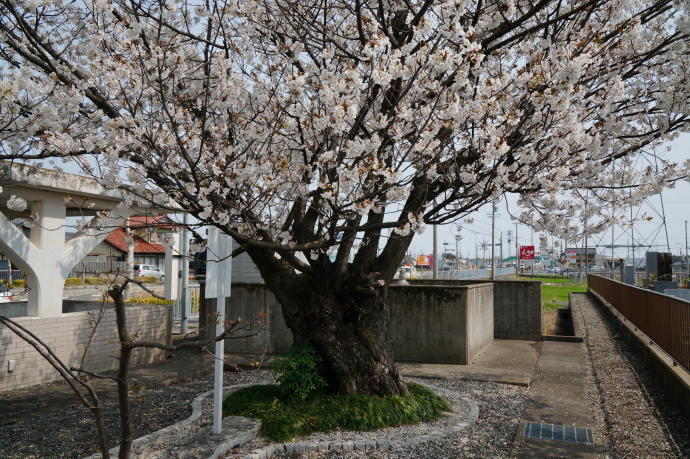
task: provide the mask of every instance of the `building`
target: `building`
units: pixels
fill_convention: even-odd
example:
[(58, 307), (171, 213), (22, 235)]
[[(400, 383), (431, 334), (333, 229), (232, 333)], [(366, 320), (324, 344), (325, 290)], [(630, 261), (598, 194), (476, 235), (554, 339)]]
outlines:
[[(167, 215), (163, 214), (159, 216), (132, 216), (129, 220), (129, 226), (132, 230), (134, 239), (134, 262), (143, 264), (152, 265), (164, 269), (165, 263), (165, 246), (157, 241), (161, 233), (168, 233), (174, 230), (175, 224)], [(119, 228), (111, 233), (84, 258), (84, 262), (127, 262), (128, 245), (124, 228)]]

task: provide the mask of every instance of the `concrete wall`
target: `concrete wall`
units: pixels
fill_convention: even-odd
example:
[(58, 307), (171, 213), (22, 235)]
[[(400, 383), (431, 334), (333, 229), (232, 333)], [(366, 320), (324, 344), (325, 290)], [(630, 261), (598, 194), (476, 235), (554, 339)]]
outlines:
[(27, 305), (27, 301), (13, 301), (15, 302), (0, 303), (0, 315), (10, 318), (21, 317), (27, 316), (28, 310)]
[(441, 287), (419, 286), (390, 286), (391, 328), (394, 356), (397, 361), (467, 365), (493, 341), (493, 285), (484, 283), (470, 286), (451, 286)]
[[(61, 377), (36, 350), (5, 327), (0, 324), (0, 390), (7, 390), (41, 384), (57, 380)], [(79, 366), (84, 349), (84, 342), (92, 331), (90, 323), (94, 315), (85, 312), (76, 312), (52, 318), (21, 317), (14, 320), (33, 333), (52, 349), (67, 366)], [(169, 344), (171, 337), (171, 306), (151, 305), (142, 305), (126, 309), (129, 333), (140, 332), (140, 340), (161, 342)], [(113, 358), (118, 352), (118, 342), (114, 310), (107, 310), (89, 347), (84, 367), (91, 371), (97, 372), (117, 369), (118, 360)], [(155, 349), (138, 349), (133, 362), (148, 363), (165, 357), (167, 352)], [(8, 369), (8, 360), (15, 360), (15, 370), (9, 374)]]
[[(392, 335), (395, 358), (400, 361), (444, 363), (468, 363), (492, 341), (493, 337), (493, 287), (489, 284), (461, 286), (442, 288), (392, 286), (389, 291), (392, 317)], [(285, 324), (280, 305), (265, 284), (233, 283), (231, 297), (226, 300), (226, 319), (253, 320), (263, 310), (268, 325), (258, 336), (246, 339), (226, 339), (225, 350), (230, 353), (260, 354), (265, 351), (270, 354), (285, 352), (292, 342), (292, 334)], [(215, 310), (215, 300), (205, 300), (200, 311), (200, 328), (209, 323), (210, 314)], [(211, 335), (211, 328), (201, 336), (208, 339)]]
[(493, 281), (485, 279), (477, 280), (470, 279), (466, 280), (423, 280), (408, 280), (411, 285), (467, 286), (481, 284), (489, 282), (493, 284), (494, 318), (494, 339), (512, 339), (539, 340), (542, 334), (542, 311), (541, 282), (528, 280), (509, 280), (497, 279)]

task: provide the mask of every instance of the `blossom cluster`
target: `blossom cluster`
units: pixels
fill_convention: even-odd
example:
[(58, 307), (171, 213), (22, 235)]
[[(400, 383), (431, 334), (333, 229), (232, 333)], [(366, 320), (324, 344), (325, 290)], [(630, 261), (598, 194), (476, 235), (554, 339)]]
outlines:
[[(613, 222), (600, 211), (613, 203), (634, 203), (674, 179), (687, 177), (687, 166), (663, 162), (653, 170), (635, 170), (636, 157), (688, 129), (690, 90), (689, 18), (687, 1), (611, 0), (588, 6), (581, 0), (562, 2), (487, 1), (387, 2), (363, 6), (343, 1), (326, 1), (317, 8), (312, 2), (268, 0), (170, 3), (96, 0), (87, 4), (35, 0), (0, 13), (8, 26), (0, 32), (6, 50), (0, 84), (0, 114), (4, 157), (27, 162), (49, 157), (73, 161), (108, 188), (127, 186), (145, 202), (160, 203), (169, 197), (207, 223), (214, 222), (244, 241), (265, 241), (287, 252), (309, 241), (317, 245), (304, 249), (308, 262), (339, 242), (335, 238), (346, 229), (372, 241), (384, 226), (408, 240), (429, 221), (457, 221), (487, 201), (511, 192), (521, 194), (522, 220), (564, 238), (574, 237), (577, 224), (591, 222), (594, 230)], [(16, 18), (40, 25), (41, 44), (17, 42), (14, 35), (24, 33)], [(15, 197), (7, 204), (17, 211), (26, 203)]]

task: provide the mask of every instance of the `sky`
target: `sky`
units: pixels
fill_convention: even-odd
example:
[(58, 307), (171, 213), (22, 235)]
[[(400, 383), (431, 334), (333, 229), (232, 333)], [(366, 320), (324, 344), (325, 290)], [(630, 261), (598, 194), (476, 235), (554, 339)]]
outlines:
[[(632, 208), (633, 217), (638, 218), (645, 214), (653, 219), (649, 221), (643, 220), (633, 222), (634, 235), (630, 228), (613, 227), (614, 245), (631, 246), (633, 239), (635, 244), (645, 246), (634, 251), (636, 259), (642, 258), (647, 250), (666, 252), (670, 250), (673, 255), (686, 254), (686, 241), (685, 222), (690, 220), (690, 182), (684, 181), (676, 184), (675, 189), (667, 189), (660, 195), (649, 197), (643, 206)], [(462, 224), (460, 250), (463, 257), (475, 258), (475, 239), (478, 246), (484, 241), (489, 242), (485, 257), (490, 258), (491, 238), (491, 205), (485, 205), (469, 217), (475, 219), (472, 224)], [(503, 254), (504, 258), (515, 254), (515, 222), (510, 219), (505, 200), (497, 206), (499, 214), (495, 219), (495, 235), (498, 242), (503, 231)], [(690, 134), (683, 134), (676, 140), (667, 144), (672, 149), (664, 156), (677, 162), (682, 162), (690, 158)], [(433, 253), (433, 231), (429, 226), (422, 235), (416, 235), (410, 247), (410, 252), (415, 255)], [(455, 253), (455, 236), (457, 232), (452, 225), (441, 225), (437, 228), (438, 234), (438, 254), (443, 252), (445, 242), (449, 252)], [(603, 233), (590, 237), (588, 247), (597, 246), (597, 252), (610, 256), (612, 235), (611, 228)], [(526, 226), (520, 224), (517, 229), (518, 243), (522, 245), (534, 245), (539, 252), (539, 235)], [(632, 253), (629, 247), (614, 247), (614, 258), (632, 258)], [(507, 239), (507, 231), (513, 231), (509, 250)], [(621, 209), (629, 217), (631, 208)], [(500, 248), (496, 246), (496, 257), (500, 255)], [(665, 214), (666, 226), (662, 225)], [(478, 251), (481, 259), (481, 247)]]

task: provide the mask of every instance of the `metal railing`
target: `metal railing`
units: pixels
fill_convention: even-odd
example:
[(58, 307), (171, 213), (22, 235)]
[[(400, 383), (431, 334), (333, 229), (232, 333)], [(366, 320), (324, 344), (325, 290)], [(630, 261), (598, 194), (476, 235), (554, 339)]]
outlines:
[(105, 261), (81, 261), (71, 270), (75, 273), (87, 273), (91, 274), (108, 273), (127, 272), (127, 262)]
[(597, 275), (590, 275), (588, 279), (588, 287), (599, 295), (643, 333), (651, 339), (671, 357), (686, 369), (690, 369), (690, 303), (677, 298), (623, 284)]
[[(12, 280), (25, 280), (25, 277), (23, 273), (19, 270), (12, 270)], [(9, 281), (10, 277), (10, 271), (8, 270), (0, 270), (0, 280), (5, 280)]]
[[(187, 288), (187, 296), (186, 294), (188, 317), (189, 320), (199, 320), (200, 286), (192, 286)], [(172, 310), (173, 324), (177, 321), (180, 321), (182, 316), (182, 308), (183, 306), (181, 298), (173, 300)]]
[[(491, 269), (468, 269), (466, 270), (444, 271), (438, 271), (438, 279), (445, 279), (460, 280), (464, 279), (487, 278), (491, 276)], [(497, 268), (495, 275), (498, 276), (515, 274), (515, 268)], [(429, 271), (430, 272), (425, 271), (423, 272), (417, 271), (416, 278), (419, 279), (433, 279), (433, 272)]]

